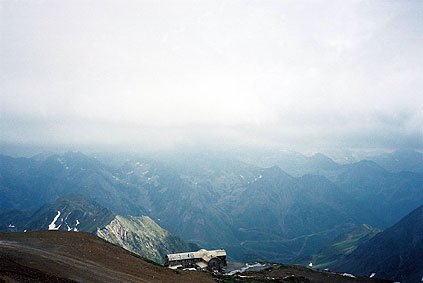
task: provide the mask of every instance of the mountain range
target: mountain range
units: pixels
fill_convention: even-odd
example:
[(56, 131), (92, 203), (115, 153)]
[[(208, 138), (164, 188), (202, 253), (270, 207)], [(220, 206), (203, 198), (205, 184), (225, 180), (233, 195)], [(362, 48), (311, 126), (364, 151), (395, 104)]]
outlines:
[[(94, 154), (90, 156), (77, 152), (68, 152), (62, 155), (40, 155), (33, 158), (15, 158), (0, 155), (0, 206), (9, 211), (18, 209), (20, 214), (25, 214), (24, 210), (35, 210), (73, 192), (77, 193), (120, 215), (148, 216), (164, 229), (204, 248), (227, 248), (229, 258), (235, 260), (267, 260), (292, 263), (297, 257), (314, 255), (340, 235), (364, 223), (383, 229), (393, 225), (413, 209), (423, 204), (423, 173), (419, 171), (388, 170), (370, 159), (348, 164), (340, 164), (321, 154), (308, 157), (298, 154), (281, 154), (263, 153), (260, 160), (266, 161), (259, 164), (253, 157), (236, 153), (197, 152), (193, 153), (140, 156), (135, 154)], [(63, 227), (75, 228), (76, 219), (70, 219)], [(124, 226), (124, 218), (116, 219), (117, 226)], [(55, 210), (44, 223), (50, 221), (58, 214)]]

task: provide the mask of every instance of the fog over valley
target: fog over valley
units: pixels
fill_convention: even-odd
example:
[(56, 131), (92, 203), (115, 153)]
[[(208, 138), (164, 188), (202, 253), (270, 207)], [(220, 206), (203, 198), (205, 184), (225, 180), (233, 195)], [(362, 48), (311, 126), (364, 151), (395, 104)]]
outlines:
[(422, 282), (423, 275), (423, 1), (359, 0), (304, 0), (298, 1), (224, 0), (107, 0), (103, 1), (3, 0), (0, 4), (0, 281), (13, 282), (334, 282)]

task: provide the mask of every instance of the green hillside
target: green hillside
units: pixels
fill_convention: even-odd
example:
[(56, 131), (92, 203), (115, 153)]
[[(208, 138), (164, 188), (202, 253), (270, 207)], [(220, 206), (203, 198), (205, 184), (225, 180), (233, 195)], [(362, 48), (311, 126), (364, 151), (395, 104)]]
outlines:
[(330, 268), (331, 265), (340, 260), (351, 253), (360, 245), (368, 241), (382, 231), (365, 224), (363, 224), (350, 231), (342, 234), (335, 239), (332, 243), (321, 250), (318, 254), (314, 255), (309, 258), (297, 259), (302, 264), (308, 264), (310, 261), (313, 265), (313, 268), (320, 269)]

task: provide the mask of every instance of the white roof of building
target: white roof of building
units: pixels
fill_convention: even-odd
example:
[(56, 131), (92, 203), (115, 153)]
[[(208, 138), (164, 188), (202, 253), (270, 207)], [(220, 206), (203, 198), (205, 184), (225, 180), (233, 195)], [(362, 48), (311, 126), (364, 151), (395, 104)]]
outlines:
[(207, 262), (211, 260), (212, 258), (222, 256), (226, 256), (226, 251), (222, 249), (218, 250), (214, 250), (208, 251), (204, 249), (200, 249), (199, 251), (195, 252), (178, 253), (174, 254), (168, 254), (167, 257), (170, 261), (180, 260), (193, 259), (202, 259)]
[(203, 269), (206, 268), (207, 268), (207, 263), (203, 261), (198, 262), (196, 263), (199, 267)]

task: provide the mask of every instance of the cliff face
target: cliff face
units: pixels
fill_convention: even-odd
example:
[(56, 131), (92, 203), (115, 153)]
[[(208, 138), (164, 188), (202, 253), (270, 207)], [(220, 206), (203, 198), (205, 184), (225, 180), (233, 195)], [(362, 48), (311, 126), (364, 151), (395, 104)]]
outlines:
[(158, 225), (148, 216), (141, 216), (137, 217), (133, 216), (120, 216), (118, 215), (106, 226), (97, 229), (96, 235), (110, 242), (120, 246), (126, 249), (156, 262), (163, 264), (164, 260), (166, 254), (180, 252), (189, 251), (193, 248), (179, 237), (171, 234), (167, 231), (163, 229)]

